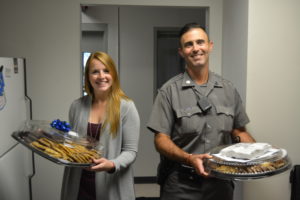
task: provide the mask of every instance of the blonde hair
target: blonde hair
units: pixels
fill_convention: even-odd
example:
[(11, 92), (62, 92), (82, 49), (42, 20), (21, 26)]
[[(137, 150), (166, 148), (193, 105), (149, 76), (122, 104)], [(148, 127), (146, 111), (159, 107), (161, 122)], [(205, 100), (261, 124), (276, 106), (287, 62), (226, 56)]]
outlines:
[(120, 107), (121, 99), (130, 100), (125, 94), (122, 90), (120, 86), (120, 83), (116, 69), (115, 63), (109, 55), (103, 52), (93, 52), (89, 57), (86, 63), (85, 74), (85, 91), (86, 91), (88, 95), (92, 96), (92, 99), (94, 99), (94, 92), (89, 79), (89, 70), (91, 62), (94, 59), (98, 60), (103, 64), (105, 65), (109, 72), (112, 77), (112, 84), (111, 88), (109, 92), (108, 100), (106, 110), (106, 117), (104, 122), (102, 128), (105, 128), (109, 123), (110, 125), (110, 133), (111, 133), (113, 137), (115, 137), (119, 128), (120, 118)]

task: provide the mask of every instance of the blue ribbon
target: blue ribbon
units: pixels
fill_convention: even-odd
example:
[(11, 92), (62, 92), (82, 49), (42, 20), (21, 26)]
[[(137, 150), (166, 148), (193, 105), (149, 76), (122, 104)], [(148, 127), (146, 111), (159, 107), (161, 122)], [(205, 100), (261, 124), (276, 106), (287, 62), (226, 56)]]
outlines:
[(64, 132), (67, 132), (71, 130), (70, 124), (69, 123), (65, 121), (60, 121), (58, 118), (57, 120), (53, 120), (50, 125), (51, 125), (51, 127), (55, 128)]
[(0, 96), (3, 96), (4, 94), (4, 87), (5, 85), (3, 75), (3, 71), (2, 73), (3, 69), (3, 66), (1, 66), (0, 69)]

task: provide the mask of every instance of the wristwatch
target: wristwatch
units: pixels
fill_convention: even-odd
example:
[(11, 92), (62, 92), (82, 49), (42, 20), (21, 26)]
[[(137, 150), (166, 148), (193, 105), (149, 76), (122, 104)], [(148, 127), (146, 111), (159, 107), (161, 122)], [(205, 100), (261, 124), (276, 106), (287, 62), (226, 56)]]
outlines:
[(240, 138), (241, 137), (237, 136), (235, 137), (234, 138), (234, 142), (236, 143), (240, 143), (241, 141), (240, 142)]

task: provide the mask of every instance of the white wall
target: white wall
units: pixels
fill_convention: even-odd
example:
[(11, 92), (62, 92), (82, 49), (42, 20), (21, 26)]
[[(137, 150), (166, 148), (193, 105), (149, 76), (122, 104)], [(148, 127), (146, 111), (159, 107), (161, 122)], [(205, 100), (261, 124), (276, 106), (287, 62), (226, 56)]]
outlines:
[(67, 115), (66, 112), (72, 100), (80, 95), (80, 82), (79, 65), (80, 59), (79, 44), (80, 34), (79, 30), (80, 10), (79, 4), (56, 1), (33, 1), (35, 0), (21, 1), (16, 0), (8, 1), (1, 1), (0, 12), (1, 35), (0, 44), (0, 56), (24, 57), (27, 59), (28, 89), (28, 93), (33, 101), (33, 118), (51, 120), (57, 118), (66, 119)]
[[(296, 0), (267, 0), (261, 1), (249, 0), (248, 33), (247, 92), (247, 111), (251, 119), (251, 123), (249, 129), (258, 141), (268, 142), (279, 147), (287, 149), (288, 153), (292, 160), (293, 164), (300, 164), (299, 151), (300, 131), (300, 108), (299, 104), (300, 100), (300, 94), (299, 90), (300, 80), (300, 59), (299, 55), (300, 43), (299, 37), (300, 33), (300, 1)], [(285, 200), (290, 199), (290, 195), (289, 172), (283, 174), (265, 179), (246, 182), (244, 189), (244, 200)]]
[[(223, 4), (223, 27), (222, 62), (222, 73), (223, 77), (231, 81), (237, 89), (243, 101), (244, 105), (246, 104), (246, 97), (247, 63), (247, 50), (248, 16), (248, 0), (226, 0), (226, 3)], [(240, 181), (236, 181), (235, 199), (241, 200), (243, 193), (243, 182)]]
[[(300, 160), (297, 154), (297, 143), (300, 138), (298, 133), (299, 127), (299, 106), (297, 106), (300, 96), (299, 90), (295, 86), (300, 84), (299, 71), (299, 59), (297, 55), (300, 44), (298, 37), (300, 30), (300, 26), (297, 20), (299, 17), (299, 1), (257, 1), (251, 0), (247, 1), (227, 0), (224, 4), (223, 43), (222, 61), (223, 63), (222, 72), (225, 77), (234, 82), (240, 93), (242, 98), (246, 98), (246, 109), (251, 121), (247, 127), (257, 140), (267, 142), (286, 149), (294, 164), (299, 164)], [(268, 178), (243, 182), (243, 200), (285, 200), (290, 198), (290, 193), (289, 172)]]
[(223, 32), (222, 59), (222, 73), (223, 77), (231, 81), (235, 86), (239, 92), (245, 105), (246, 102), (246, 90), (247, 68), (247, 50), (248, 16), (248, 0), (226, 0), (226, 3), (223, 4)]

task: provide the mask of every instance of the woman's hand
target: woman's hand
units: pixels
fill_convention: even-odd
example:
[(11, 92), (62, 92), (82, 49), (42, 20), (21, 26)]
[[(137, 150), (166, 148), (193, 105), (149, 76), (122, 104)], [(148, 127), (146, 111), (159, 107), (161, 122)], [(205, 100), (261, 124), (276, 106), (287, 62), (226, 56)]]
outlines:
[(114, 172), (115, 168), (115, 166), (113, 162), (105, 158), (102, 158), (98, 159), (93, 159), (93, 162), (95, 165), (89, 168), (92, 171), (96, 171), (100, 172), (101, 171)]

